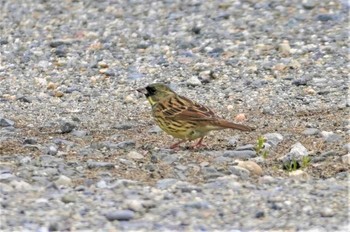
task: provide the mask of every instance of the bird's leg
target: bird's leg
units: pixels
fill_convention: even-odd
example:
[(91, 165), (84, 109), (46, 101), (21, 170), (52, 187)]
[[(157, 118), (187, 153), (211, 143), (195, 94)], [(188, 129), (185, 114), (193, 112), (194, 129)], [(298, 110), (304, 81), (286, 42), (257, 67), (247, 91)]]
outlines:
[(201, 142), (203, 141), (204, 137), (201, 137), (197, 143), (195, 145), (191, 146), (192, 149), (198, 147), (207, 146)]
[(181, 143), (186, 142), (186, 140), (182, 140), (170, 146), (170, 149), (173, 149), (179, 146)]

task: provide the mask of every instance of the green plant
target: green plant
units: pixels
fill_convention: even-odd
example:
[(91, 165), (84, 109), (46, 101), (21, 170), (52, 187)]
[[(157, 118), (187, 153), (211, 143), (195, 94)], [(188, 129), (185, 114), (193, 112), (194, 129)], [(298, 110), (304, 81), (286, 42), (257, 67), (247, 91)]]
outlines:
[(265, 160), (266, 159), (268, 155), (268, 151), (264, 149), (264, 144), (266, 140), (265, 139), (263, 136), (259, 136), (257, 141), (256, 148), (255, 148), (258, 155), (262, 156)]
[(303, 169), (308, 167), (310, 165), (311, 159), (309, 156), (303, 156), (302, 159), (301, 169), (302, 167)]
[(297, 161), (293, 158), (292, 161), (284, 165), (285, 169), (289, 172), (291, 172), (297, 170), (299, 167), (299, 165)]

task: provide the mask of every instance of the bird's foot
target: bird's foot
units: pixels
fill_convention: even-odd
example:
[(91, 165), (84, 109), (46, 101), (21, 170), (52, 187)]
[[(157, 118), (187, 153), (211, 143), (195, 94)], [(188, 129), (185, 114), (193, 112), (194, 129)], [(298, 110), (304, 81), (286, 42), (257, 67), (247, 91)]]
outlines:
[(170, 150), (171, 149), (177, 150), (180, 144), (186, 141), (184, 140), (182, 140), (170, 146)]
[(193, 145), (189, 148), (193, 149), (202, 147), (206, 147), (206, 145), (202, 143), (204, 137), (200, 138), (198, 142), (194, 145)]

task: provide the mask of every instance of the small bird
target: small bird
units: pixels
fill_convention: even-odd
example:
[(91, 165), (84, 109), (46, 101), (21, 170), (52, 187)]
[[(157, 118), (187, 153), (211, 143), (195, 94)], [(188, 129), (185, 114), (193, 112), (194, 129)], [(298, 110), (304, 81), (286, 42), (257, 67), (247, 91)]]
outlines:
[(192, 148), (203, 146), (202, 141), (205, 135), (212, 130), (220, 130), (228, 128), (233, 129), (237, 129), (243, 131), (250, 131), (254, 129), (244, 125), (233, 123), (219, 117), (211, 110), (209, 108), (197, 103), (177, 94), (166, 85), (161, 83), (149, 84), (147, 87), (137, 90), (144, 94), (152, 107), (152, 114), (158, 126), (168, 134), (172, 135), (173, 137), (181, 139), (181, 140), (170, 147), (172, 149), (178, 147), (181, 143), (194, 140), (200, 138), (199, 140)]

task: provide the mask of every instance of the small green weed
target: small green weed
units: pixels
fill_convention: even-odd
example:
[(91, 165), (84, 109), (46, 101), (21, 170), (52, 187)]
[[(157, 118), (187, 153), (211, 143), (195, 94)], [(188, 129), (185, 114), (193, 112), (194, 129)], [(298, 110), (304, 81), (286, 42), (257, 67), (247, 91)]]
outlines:
[(266, 140), (265, 139), (263, 136), (259, 136), (257, 141), (256, 148), (255, 148), (258, 155), (263, 157), (265, 160), (268, 156), (268, 151), (264, 149), (264, 144)]

